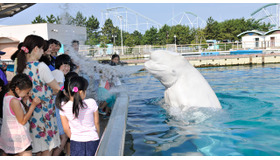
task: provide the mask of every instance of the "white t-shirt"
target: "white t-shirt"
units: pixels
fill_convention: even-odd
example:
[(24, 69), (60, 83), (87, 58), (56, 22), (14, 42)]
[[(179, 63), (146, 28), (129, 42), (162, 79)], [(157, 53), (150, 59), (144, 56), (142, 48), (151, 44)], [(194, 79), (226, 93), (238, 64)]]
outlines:
[(64, 79), (65, 79), (63, 72), (60, 70), (56, 69), (52, 71), (52, 73), (55, 79), (58, 83), (64, 83)]
[(68, 101), (65, 105), (62, 106), (63, 111), (59, 110), (60, 116), (65, 116), (68, 120), (71, 131), (71, 140), (77, 141), (80, 142), (94, 141), (99, 139), (99, 137), (95, 126), (94, 119), (94, 112), (96, 112), (98, 108), (98, 107), (95, 100), (91, 98), (87, 99), (86, 98), (83, 102), (85, 103), (85, 108), (79, 110), (79, 114), (77, 118), (74, 117), (76, 116), (72, 113), (73, 103), (72, 101)]
[(38, 66), (39, 70), (39, 74), (41, 79), (44, 83), (49, 83), (53, 81), (54, 79), (53, 75), (51, 71), (47, 65), (45, 63), (41, 62), (40, 62)]

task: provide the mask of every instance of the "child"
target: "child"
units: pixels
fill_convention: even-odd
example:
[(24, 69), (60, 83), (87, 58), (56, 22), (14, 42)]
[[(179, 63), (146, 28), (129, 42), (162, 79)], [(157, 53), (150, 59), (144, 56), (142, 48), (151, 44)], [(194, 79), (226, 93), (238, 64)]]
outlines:
[(3, 151), (9, 155), (28, 156), (32, 156), (31, 138), (29, 132), (29, 125), (28, 121), (36, 106), (41, 103), (40, 99), (36, 96), (33, 100), (32, 103), (27, 112), (24, 107), (25, 105), (21, 99), (28, 95), (29, 92), (32, 88), (32, 82), (26, 74), (19, 74), (14, 76), (10, 84), (10, 91), (6, 94), (4, 98), (3, 109), (3, 122), (1, 135), (0, 140), (0, 147)]
[[(66, 86), (68, 86), (69, 82), (72, 77), (78, 76), (79, 75), (75, 72), (70, 72), (65, 75), (65, 76), (64, 86), (61, 87), (61, 90), (58, 92), (57, 97), (55, 101), (56, 108), (61, 109), (61, 104), (64, 104), (68, 102), (69, 101), (68, 88), (69, 87), (63, 87)], [(66, 134), (67, 139), (66, 148), (66, 156), (70, 156), (70, 139), (69, 139)], [(60, 134), (61, 133), (61, 129), (65, 135), (64, 130), (62, 125), (61, 122), (59, 111), (57, 112), (58, 114), (56, 115), (59, 115), (59, 119), (57, 116), (57, 119), (61, 125), (62, 126), (58, 125), (59, 129)], [(55, 150), (53, 155), (54, 155), (58, 154), (55, 152), (60, 152), (56, 150)], [(59, 149), (62, 149), (62, 145), (61, 145)], [(66, 142), (61, 142), (62, 144)]]
[(99, 142), (99, 135), (100, 131), (99, 122), (98, 107), (94, 99), (84, 99), (86, 96), (86, 90), (88, 86), (88, 81), (84, 78), (79, 76), (71, 78), (68, 87), (69, 100), (66, 104), (62, 106), (62, 110), (60, 110), (61, 121), (65, 132), (70, 139), (70, 152), (71, 156), (94, 156), (98, 146)]
[[(116, 99), (116, 95), (110, 92), (111, 84), (113, 83), (110, 84), (108, 79), (109, 79), (108, 75), (106, 76), (107, 75), (103, 72), (102, 71), (100, 78), (99, 86), (97, 91), (98, 99), (98, 100), (100, 103), (99, 113), (102, 115), (103, 115), (103, 119), (107, 119), (110, 114), (111, 110), (113, 107)], [(109, 72), (107, 71), (105, 70), (105, 72)], [(109, 75), (111, 75), (110, 73)]]
[[(65, 54), (61, 54), (63, 55), (59, 55), (55, 60), (55, 68), (57, 68), (53, 71), (52, 72), (54, 77), (60, 86), (61, 87), (63, 86), (64, 80), (64, 75), (66, 75), (70, 70), (70, 63), (71, 59), (70, 56), (69, 56)], [(60, 118), (59, 111), (58, 107), (56, 107), (56, 112), (57, 124), (58, 126), (61, 143), (59, 147), (54, 150), (53, 155), (54, 156), (59, 156), (62, 151), (64, 148), (68, 138), (66, 134), (64, 132), (61, 122)]]

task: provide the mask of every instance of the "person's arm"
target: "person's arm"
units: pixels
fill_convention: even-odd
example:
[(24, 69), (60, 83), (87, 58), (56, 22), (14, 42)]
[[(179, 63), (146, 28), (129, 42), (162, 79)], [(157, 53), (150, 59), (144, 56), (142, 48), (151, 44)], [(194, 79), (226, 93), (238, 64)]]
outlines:
[(67, 117), (65, 116), (60, 115), (61, 121), (64, 131), (69, 138), (71, 138), (71, 132)]
[(99, 115), (98, 110), (94, 112), (94, 121), (97, 132), (99, 137), (100, 137), (100, 130), (99, 119)]
[(59, 85), (55, 79), (54, 80), (48, 83), (47, 84), (52, 88), (54, 93), (52, 94), (57, 94), (58, 93), (60, 89)]
[(52, 88), (54, 93), (52, 94), (57, 94), (60, 88), (52, 73), (48, 67), (45, 63), (40, 62), (39, 67), (39, 74), (43, 81), (43, 82), (48, 83), (46, 84)]
[(10, 105), (12, 109), (13, 113), (14, 112), (18, 122), (23, 125), (25, 125), (30, 118), (32, 114), (32, 113), (37, 105), (42, 102), (41, 101), (38, 97), (35, 97), (32, 102), (31, 106), (30, 106), (28, 111), (25, 115), (24, 112), (21, 107), (20, 101), (16, 99), (12, 99), (10, 103)]

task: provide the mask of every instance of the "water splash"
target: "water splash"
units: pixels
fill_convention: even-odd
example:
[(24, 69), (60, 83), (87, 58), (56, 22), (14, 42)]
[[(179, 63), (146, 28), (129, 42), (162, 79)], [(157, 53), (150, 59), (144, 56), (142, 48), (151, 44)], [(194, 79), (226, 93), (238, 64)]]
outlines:
[[(72, 48), (71, 43), (73, 40), (80, 39), (73, 34), (73, 31), (69, 30), (67, 32), (70, 33), (63, 36), (68, 36), (63, 38), (68, 40), (65, 42), (64, 47), (65, 51), (68, 51), (68, 53), (71, 58), (76, 65), (79, 66), (79, 74), (88, 80), (89, 84), (89, 86), (87, 92), (87, 96), (92, 98), (97, 99), (97, 90), (99, 83), (100, 80), (108, 81), (110, 84), (114, 84), (111, 87), (110, 92), (115, 93), (124, 92), (126, 91), (125, 87), (121, 85), (120, 77), (121, 78), (127, 76), (138, 71), (138, 69), (133, 68), (125, 66), (111, 66), (107, 64), (101, 64), (94, 60), (93, 61), (93, 57), (88, 56), (86, 52), (81, 53), (76, 51)], [(66, 25), (70, 24), (70, 23), (72, 19), (70, 14), (69, 13), (70, 8), (70, 4), (66, 3), (60, 6), (62, 12), (60, 16), (61, 18), (61, 24)]]

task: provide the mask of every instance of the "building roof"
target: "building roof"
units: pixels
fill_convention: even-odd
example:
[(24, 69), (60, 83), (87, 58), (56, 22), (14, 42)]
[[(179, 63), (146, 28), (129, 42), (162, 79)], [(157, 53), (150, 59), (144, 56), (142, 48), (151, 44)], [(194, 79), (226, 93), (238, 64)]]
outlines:
[(267, 35), (271, 33), (276, 31), (280, 31), (280, 29), (273, 29), (275, 30), (271, 30), (267, 32), (265, 32), (265, 35)]
[(256, 30), (252, 30), (250, 31), (246, 31), (241, 33), (236, 36), (239, 37), (245, 34), (250, 33), (255, 33), (261, 35), (265, 35), (265, 33), (261, 31)]
[(35, 4), (36, 3), (0, 3), (0, 18), (12, 17), (14, 15), (18, 13)]

